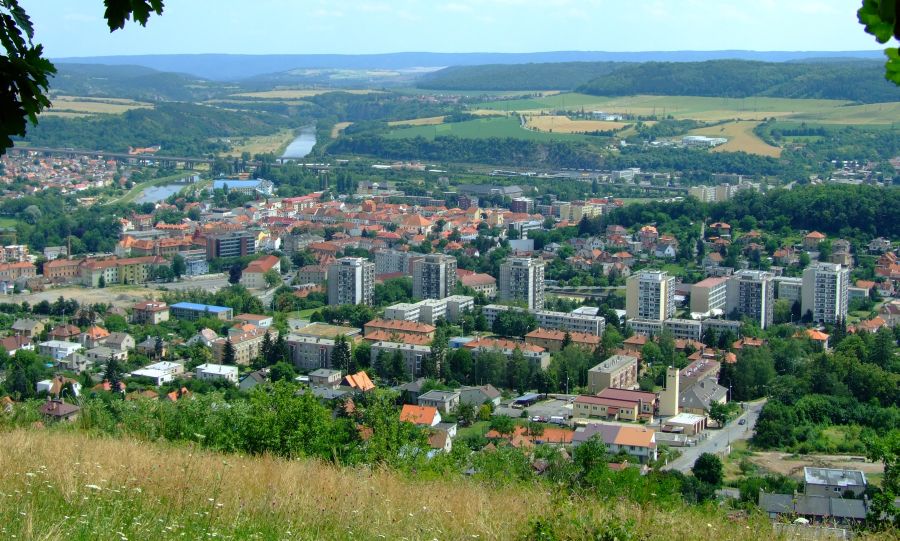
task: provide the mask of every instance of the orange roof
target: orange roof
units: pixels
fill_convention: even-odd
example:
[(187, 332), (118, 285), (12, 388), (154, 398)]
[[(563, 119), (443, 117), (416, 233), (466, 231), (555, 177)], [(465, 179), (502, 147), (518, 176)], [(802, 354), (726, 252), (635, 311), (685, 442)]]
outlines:
[(614, 444), (621, 445), (637, 446), (647, 448), (653, 446), (654, 430), (642, 427), (641, 428), (629, 426), (621, 426), (616, 434)]
[(540, 353), (546, 350), (542, 347), (512, 340), (492, 338), (480, 338), (467, 343), (463, 346), (468, 349), (485, 348), (483, 349), (514, 350), (517, 348), (524, 352), (529, 352)]
[(823, 234), (817, 231), (813, 231), (811, 232), (805, 236), (805, 238), (816, 239), (823, 239), (827, 237)]
[(829, 339), (829, 335), (823, 332), (813, 329), (808, 329), (804, 332), (808, 338), (815, 341), (826, 341)]
[(253, 261), (248, 264), (244, 272), (264, 273), (272, 269), (280, 261), (278, 257), (271, 255), (269, 255)]
[(354, 374), (348, 374), (344, 379), (344, 383), (352, 388), (365, 392), (375, 388), (374, 384), (365, 371), (361, 371)]
[(418, 322), (402, 320), (390, 320), (376, 319), (368, 322), (364, 325), (366, 333), (374, 332), (376, 330), (380, 330), (414, 333), (432, 333), (437, 329), (434, 326)]
[[(517, 446), (517, 440), (524, 440), (533, 443), (537, 441), (548, 443), (557, 443), (568, 444), (572, 443), (574, 431), (566, 429), (547, 426), (543, 427), (543, 432), (539, 435), (528, 435), (526, 426), (517, 425), (512, 435), (507, 437), (513, 442), (514, 446)], [(504, 437), (494, 430), (490, 430), (484, 436), (489, 439), (498, 439)]]
[(391, 332), (379, 329), (365, 336), (365, 340), (372, 342), (384, 341), (389, 342), (396, 342), (405, 344), (422, 345), (430, 345), (432, 339), (427, 336), (419, 334), (414, 334), (399, 332)]
[(413, 424), (431, 426), (438, 412), (435, 407), (427, 406), (420, 406), (407, 404), (402, 407), (400, 415), (400, 421), (409, 422)]
[[(562, 341), (567, 333), (561, 330), (550, 330), (539, 328), (525, 335), (526, 340), (528, 338), (552, 340), (557, 340)], [(601, 340), (599, 336), (587, 333), (573, 332), (568, 333), (572, 342), (575, 343), (595, 346), (599, 344)]]
[(109, 336), (109, 332), (101, 327), (97, 326), (92, 326), (83, 333), (87, 338), (93, 339), (97, 339)]

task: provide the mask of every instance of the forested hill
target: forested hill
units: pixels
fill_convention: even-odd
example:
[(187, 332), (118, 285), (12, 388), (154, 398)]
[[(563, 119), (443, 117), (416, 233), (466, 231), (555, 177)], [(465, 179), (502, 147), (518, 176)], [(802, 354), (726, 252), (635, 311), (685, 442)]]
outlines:
[(767, 96), (776, 97), (838, 99), (869, 103), (874, 102), (900, 101), (900, 89), (884, 79), (883, 62), (867, 60), (833, 59), (829, 61), (789, 62), (783, 63), (737, 60), (717, 60), (701, 62), (654, 62), (634, 63), (612, 62), (579, 62), (467, 66), (450, 67), (423, 76), (417, 84), (421, 88), (444, 90), (575, 90), (589, 94), (609, 96), (644, 94), (732, 97)]
[(200, 101), (233, 91), (219, 84), (184, 74), (158, 71), (150, 68), (134, 65), (119, 65), (111, 66), (96, 64), (82, 64), (60, 63), (57, 67), (57, 74), (51, 79), (51, 90), (58, 94), (93, 97), (129, 98), (144, 101)]
[(471, 66), (454, 66), (424, 75), (417, 84), (421, 88), (439, 90), (455, 90), (460, 89), (493, 91), (516, 90), (570, 90), (614, 71), (624, 64), (615, 62), (562, 62), (558, 63), (537, 63), (506, 65), (498, 64)]
[(653, 62), (623, 65), (612, 73), (597, 78), (578, 87), (577, 91), (589, 94), (607, 96), (643, 94), (703, 96), (737, 98), (755, 96), (798, 98), (838, 99), (870, 103), (877, 102), (900, 101), (900, 88), (885, 80), (883, 63), (872, 61), (798, 63), (772, 63), (730, 60), (719, 60), (693, 63), (667, 63)]

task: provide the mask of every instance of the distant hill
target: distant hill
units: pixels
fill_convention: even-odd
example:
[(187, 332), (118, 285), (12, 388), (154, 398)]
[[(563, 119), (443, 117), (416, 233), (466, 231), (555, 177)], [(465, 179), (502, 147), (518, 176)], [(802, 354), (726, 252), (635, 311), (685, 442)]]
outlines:
[(624, 64), (614, 62), (564, 62), (560, 63), (545, 63), (504, 65), (496, 64), (477, 66), (454, 66), (422, 76), (416, 85), (420, 88), (439, 90), (469, 90), (492, 91), (515, 90), (571, 90), (601, 76), (607, 75)]
[(900, 101), (900, 88), (885, 80), (883, 63), (874, 61), (833, 61), (810, 63), (771, 63), (731, 60), (718, 60), (694, 63), (649, 62), (640, 64), (626, 64), (609, 74), (597, 78), (578, 87), (576, 91), (593, 95), (612, 96), (642, 94), (703, 96), (736, 98), (754, 96), (851, 100), (866, 103)]
[(319, 54), (253, 55), (205, 54), (82, 57), (53, 59), (58, 64), (67, 63), (145, 66), (161, 71), (191, 74), (202, 78), (221, 81), (236, 81), (264, 74), (285, 72), (296, 69), (321, 68), (357, 70), (362, 69), (405, 69), (422, 67), (469, 66), (476, 65), (575, 62), (635, 62), (658, 61), (689, 62), (728, 58), (779, 62), (802, 59), (826, 57), (865, 58), (873, 59), (882, 57), (882, 51), (744, 51), (727, 50), (723, 51), (665, 51), (633, 52), (565, 51), (522, 53), (444, 53), (412, 52), (360, 55)]
[(192, 75), (164, 72), (138, 65), (113, 65), (56, 63), (57, 73), (51, 81), (51, 90), (56, 93), (80, 96), (129, 98), (147, 101), (192, 101), (206, 99), (229, 92), (221, 84), (208, 81)]

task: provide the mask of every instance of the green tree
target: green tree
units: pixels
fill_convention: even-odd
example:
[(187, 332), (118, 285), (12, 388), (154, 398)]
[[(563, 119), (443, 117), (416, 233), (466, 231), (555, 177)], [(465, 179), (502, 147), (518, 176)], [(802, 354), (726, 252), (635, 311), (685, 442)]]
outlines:
[(292, 365), (284, 361), (280, 361), (272, 366), (269, 373), (270, 380), (273, 382), (283, 381), (292, 382), (296, 375), (296, 371)]
[(103, 379), (109, 382), (111, 391), (115, 393), (119, 391), (119, 383), (121, 382), (123, 371), (121, 364), (115, 357), (111, 356), (107, 361), (106, 370), (105, 368)]
[[(877, 42), (883, 44), (888, 43), (891, 39), (900, 40), (900, 10), (894, 0), (863, 0), (862, 6), (857, 13), (859, 22), (865, 26), (865, 31), (875, 36)], [(885, 67), (885, 77), (900, 86), (900, 53), (897, 46), (884, 49), (887, 60)]]
[(235, 350), (230, 338), (226, 338), (223, 348), (222, 360), (222, 364), (227, 365), (235, 365), (236, 360), (235, 355)]
[(894, 504), (895, 500), (900, 494), (900, 430), (894, 429), (880, 437), (876, 436), (865, 441), (867, 456), (871, 461), (881, 461), (884, 467), (884, 476), (882, 480), (881, 489), (872, 498), (872, 503), (869, 513), (870, 520), (885, 523), (884, 525), (900, 525), (900, 509)]
[(269, 269), (269, 270), (265, 272), (263, 276), (265, 281), (266, 285), (270, 288), (276, 287), (282, 283), (282, 279), (278, 272), (273, 269)]
[(175, 278), (180, 278), (186, 271), (186, 265), (184, 257), (177, 253), (172, 259), (171, 268), (172, 273)]
[(726, 405), (719, 403), (715, 402), (710, 405), (709, 417), (717, 423), (719, 427), (724, 427), (727, 421), (728, 417), (728, 409)]
[(515, 423), (513, 419), (506, 415), (496, 415), (492, 417), (489, 427), (490, 429), (495, 431), (502, 436), (507, 436), (513, 434), (515, 427)]
[(353, 361), (351, 353), (351, 347), (345, 335), (339, 335), (336, 339), (332, 353), (331, 360), (331, 364), (336, 368), (343, 371), (348, 374), (353, 373)]
[(695, 462), (692, 468), (692, 472), (697, 479), (702, 482), (715, 487), (721, 487), (723, 480), (723, 465), (718, 456), (710, 453), (702, 453)]

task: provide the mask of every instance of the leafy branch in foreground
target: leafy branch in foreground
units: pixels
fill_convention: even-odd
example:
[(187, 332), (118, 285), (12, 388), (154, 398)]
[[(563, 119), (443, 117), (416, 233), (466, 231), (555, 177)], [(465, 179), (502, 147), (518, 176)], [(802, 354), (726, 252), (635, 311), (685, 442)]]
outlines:
[[(900, 0), (863, 0), (862, 6), (857, 12), (859, 22), (865, 26), (866, 32), (873, 35), (879, 43), (884, 44), (893, 39), (900, 40)], [(886, 72), (884, 77), (900, 86), (900, 54), (897, 47), (890, 47), (885, 49), (885, 54), (888, 59), (885, 65)]]

